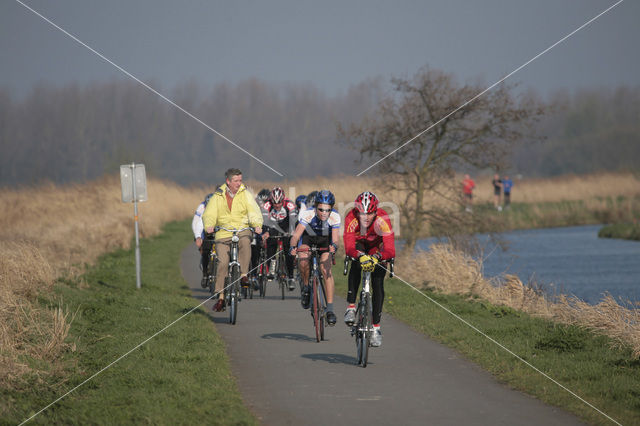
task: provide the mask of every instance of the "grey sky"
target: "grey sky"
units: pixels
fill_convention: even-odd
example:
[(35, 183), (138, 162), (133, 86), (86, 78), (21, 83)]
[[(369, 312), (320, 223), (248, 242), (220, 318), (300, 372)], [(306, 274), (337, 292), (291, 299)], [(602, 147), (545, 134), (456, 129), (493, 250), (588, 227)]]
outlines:
[[(191, 78), (208, 85), (225, 82), (234, 83), (253, 76), (271, 82), (310, 82), (328, 94), (336, 94), (368, 77), (412, 74), (424, 64), (455, 73), (461, 80), (480, 78), (488, 86), (616, 2), (612, 0), (600, 0), (370, 1), (156, 1), (23, 0), (29, 5), (131, 73), (162, 90), (167, 90)], [(628, 0), (509, 79), (546, 94), (555, 89), (599, 86), (640, 85), (640, 24), (640, 1)], [(126, 77), (120, 72), (13, 0), (0, 0), (0, 85), (16, 96), (25, 95), (39, 80), (61, 85), (73, 82), (86, 83)]]

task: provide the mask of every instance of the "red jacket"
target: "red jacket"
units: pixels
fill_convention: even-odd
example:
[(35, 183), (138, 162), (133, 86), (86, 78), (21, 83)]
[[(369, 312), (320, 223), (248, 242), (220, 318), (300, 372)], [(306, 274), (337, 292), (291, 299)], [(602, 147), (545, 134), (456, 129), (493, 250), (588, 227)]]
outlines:
[(395, 247), (394, 234), (388, 214), (382, 209), (378, 208), (376, 217), (367, 230), (361, 229), (358, 210), (354, 208), (346, 215), (343, 239), (346, 254), (351, 257), (355, 258), (359, 257), (359, 252), (356, 248), (356, 242), (361, 243), (364, 247), (367, 254), (372, 255), (380, 253), (382, 260), (387, 260), (395, 257)]

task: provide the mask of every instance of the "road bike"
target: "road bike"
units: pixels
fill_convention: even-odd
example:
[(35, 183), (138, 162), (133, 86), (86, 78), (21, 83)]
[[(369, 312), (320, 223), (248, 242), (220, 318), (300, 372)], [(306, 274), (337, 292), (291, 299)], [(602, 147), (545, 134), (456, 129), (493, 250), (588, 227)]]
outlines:
[(313, 245), (307, 249), (298, 248), (298, 252), (311, 252), (310, 260), (309, 285), (311, 292), (311, 311), (314, 323), (316, 338), (317, 343), (324, 339), (325, 321), (326, 309), (327, 305), (326, 298), (326, 290), (323, 276), (320, 270), (319, 263), (319, 258), (322, 252), (329, 251), (329, 248), (321, 248)]
[[(372, 321), (372, 306), (371, 279), (372, 271), (366, 271), (362, 270), (362, 284), (359, 298), (359, 302), (356, 309), (355, 321), (351, 328), (351, 335), (355, 336), (357, 363), (365, 369), (368, 363), (368, 350), (370, 346), (372, 333), (374, 332)], [(344, 263), (344, 275), (347, 275), (349, 264), (354, 261), (358, 260), (347, 256)], [(390, 277), (392, 278), (394, 274), (393, 269), (394, 259), (389, 259), (389, 265)]]
[(256, 277), (258, 281), (259, 291), (260, 298), (264, 298), (266, 293), (266, 286), (268, 278), (267, 275), (267, 259), (266, 248), (262, 242), (260, 241), (261, 244), (259, 248), (260, 252), (258, 264), (257, 275)]
[(207, 285), (210, 293), (214, 295), (215, 289), (215, 284), (217, 265), (217, 258), (216, 247), (214, 239), (212, 234), (207, 234), (205, 237), (206, 241), (202, 244), (208, 247), (210, 243), (211, 248), (209, 251), (209, 259), (208, 264), (206, 270), (206, 275)]
[(233, 229), (229, 229), (219, 226), (215, 228), (215, 232), (222, 230), (227, 231), (232, 233), (231, 241), (225, 241), (215, 240), (216, 244), (230, 244), (228, 270), (224, 285), (224, 296), (225, 304), (229, 309), (229, 322), (236, 325), (238, 304), (241, 299), (240, 283), (241, 273), (240, 264), (238, 260), (239, 242), (240, 237), (238, 234), (246, 230), (251, 230), (251, 228)]
[(286, 260), (285, 253), (283, 245), (283, 239), (291, 237), (283, 234), (282, 236), (275, 236), (270, 238), (277, 239), (278, 247), (278, 251), (276, 257), (275, 256), (276, 264), (275, 271), (273, 271), (275, 278), (278, 282), (281, 293), (281, 299), (284, 300), (285, 298), (285, 291), (288, 287), (288, 274), (286, 266)]

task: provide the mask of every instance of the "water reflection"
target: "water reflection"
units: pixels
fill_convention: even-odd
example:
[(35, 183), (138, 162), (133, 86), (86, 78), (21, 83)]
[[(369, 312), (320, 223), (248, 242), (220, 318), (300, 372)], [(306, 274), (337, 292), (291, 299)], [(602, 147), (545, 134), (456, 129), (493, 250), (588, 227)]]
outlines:
[[(607, 291), (617, 299), (621, 297), (633, 301), (640, 301), (640, 242), (598, 238), (597, 233), (601, 226), (580, 226), (573, 227), (515, 231), (502, 234), (508, 248), (504, 250), (489, 239), (487, 235), (479, 235), (479, 241), (483, 248), (485, 276), (494, 276), (504, 273), (517, 275), (523, 282), (534, 281), (551, 292), (573, 294), (589, 303), (597, 303)], [(426, 250), (436, 239), (419, 240), (417, 247)]]

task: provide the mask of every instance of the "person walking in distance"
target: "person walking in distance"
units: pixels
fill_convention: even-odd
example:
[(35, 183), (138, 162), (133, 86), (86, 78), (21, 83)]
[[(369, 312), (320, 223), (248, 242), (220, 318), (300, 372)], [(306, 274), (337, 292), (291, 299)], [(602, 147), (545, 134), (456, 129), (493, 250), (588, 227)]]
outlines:
[(464, 209), (468, 212), (472, 212), (472, 207), (473, 190), (475, 187), (475, 183), (469, 174), (465, 174), (462, 183), (463, 195), (466, 208)]
[[(260, 234), (263, 221), (261, 211), (256, 202), (253, 195), (247, 190), (242, 181), (242, 172), (238, 169), (232, 168), (225, 171), (225, 183), (216, 190), (210, 200), (202, 216), (204, 228), (208, 234), (212, 234), (217, 226), (229, 229), (239, 229), (249, 227), (255, 228), (255, 232)], [(216, 234), (216, 246), (219, 263), (217, 267), (215, 289), (218, 296), (218, 300), (213, 309), (218, 312), (224, 309), (224, 299), (223, 290), (225, 277), (228, 271), (230, 244), (232, 233), (220, 229)], [(251, 253), (251, 230), (246, 230), (238, 234), (240, 238), (238, 258), (240, 265), (242, 286), (249, 286), (249, 281), (247, 276)]]
[(502, 209), (500, 201), (502, 188), (502, 182), (503, 182), (500, 178), (498, 174), (494, 174), (494, 176), (492, 180), (492, 183), (494, 191), (494, 207), (499, 211), (503, 210)]
[(503, 192), (504, 196), (504, 207), (505, 209), (509, 207), (510, 203), (510, 196), (513, 185), (513, 181), (508, 177), (510, 176), (505, 175), (504, 179), (502, 179)]

